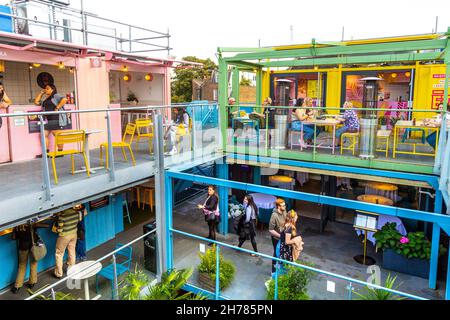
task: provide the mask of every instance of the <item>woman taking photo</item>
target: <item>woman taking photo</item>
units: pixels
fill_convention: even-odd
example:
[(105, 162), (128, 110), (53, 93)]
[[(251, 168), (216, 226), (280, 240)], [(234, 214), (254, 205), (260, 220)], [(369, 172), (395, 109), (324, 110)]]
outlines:
[[(48, 84), (38, 95), (34, 100), (34, 104), (38, 106), (42, 106), (42, 111), (47, 112), (51, 112), (60, 111), (64, 106), (67, 102), (67, 99), (57, 93), (57, 88), (52, 84)], [(44, 120), (47, 122), (44, 127), (45, 129), (45, 139), (47, 152), (49, 152), (49, 136), (53, 131), (64, 129), (60, 126), (59, 119), (59, 114), (44, 116)], [(58, 145), (58, 151), (63, 151), (63, 145)], [(32, 120), (37, 118), (37, 116), (30, 117)], [(41, 99), (44, 97), (45, 95), (45, 99)]]
[[(255, 238), (256, 236), (256, 220), (258, 213), (258, 209), (251, 195), (246, 195), (243, 202), (244, 208), (244, 213), (245, 213), (241, 219), (239, 237), (239, 247), (241, 247), (246, 240), (250, 238), (254, 251), (258, 252)], [(252, 256), (256, 256), (254, 253)]]
[[(203, 210), (204, 216), (205, 216), (205, 220), (208, 224), (209, 230), (209, 234), (207, 238), (212, 240), (216, 240), (216, 228), (220, 221), (220, 214), (218, 208), (219, 199), (217, 193), (215, 186), (208, 186), (208, 197), (203, 205), (199, 204), (198, 208)], [(210, 246), (214, 243), (210, 243), (209, 246)]]

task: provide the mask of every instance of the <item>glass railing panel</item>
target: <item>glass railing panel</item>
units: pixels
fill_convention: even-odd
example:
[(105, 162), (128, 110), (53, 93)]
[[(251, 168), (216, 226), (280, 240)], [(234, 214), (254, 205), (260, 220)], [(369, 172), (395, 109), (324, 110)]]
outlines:
[[(258, 107), (240, 106), (228, 106), (229, 122), (226, 130), (227, 140), (227, 151), (242, 154), (260, 154), (264, 151), (271, 155), (277, 154), (282, 158), (333, 163), (339, 164), (344, 160), (351, 164), (381, 168), (392, 168), (396, 162), (411, 165), (404, 170), (414, 170), (413, 165), (418, 165), (426, 171), (433, 167), (439, 145), (434, 137), (439, 130), (439, 119), (437, 110), (418, 110), (410, 111), (398, 109), (328, 108), (285, 107), (274, 106), (264, 110)], [(298, 116), (308, 117), (300, 121)]]

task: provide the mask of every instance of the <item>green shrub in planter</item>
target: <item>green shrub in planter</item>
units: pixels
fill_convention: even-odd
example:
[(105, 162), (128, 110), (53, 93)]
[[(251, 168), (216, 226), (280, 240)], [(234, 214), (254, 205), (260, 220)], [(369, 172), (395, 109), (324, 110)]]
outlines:
[[(201, 262), (198, 267), (199, 272), (202, 273), (207, 274), (212, 283), (215, 284), (216, 278), (216, 246), (214, 245), (204, 253), (206, 254), (199, 254)], [(230, 285), (234, 278), (235, 274), (236, 268), (232, 261), (226, 260), (220, 252), (219, 257), (220, 265), (219, 284), (221, 290), (226, 288)]]
[[(182, 287), (187, 283), (188, 279), (192, 276), (193, 268), (178, 270), (174, 269), (166, 272), (162, 276), (161, 282), (152, 284), (148, 276), (140, 269), (136, 266), (135, 271), (129, 273), (120, 285), (119, 291), (121, 300), (205, 300), (207, 297), (200, 295), (196, 295), (190, 292), (186, 293), (182, 292)], [(147, 291), (147, 294), (142, 292)]]
[[(315, 275), (312, 271), (307, 270), (297, 267), (289, 265), (290, 266), (286, 266), (286, 273), (278, 277), (278, 300), (311, 300), (307, 292), (307, 288), (309, 284)], [(268, 286), (267, 300), (274, 300), (275, 286), (275, 280), (271, 279)], [(309, 266), (313, 266), (313, 264), (302, 261), (301, 260), (300, 264)]]
[[(431, 243), (425, 236), (424, 232), (416, 232), (410, 233), (405, 237), (400, 234), (396, 229), (396, 223), (388, 223), (382, 227), (382, 229), (375, 233), (376, 245), (377, 249), (385, 250), (390, 249), (394, 250), (398, 254), (402, 255), (412, 260), (413, 258), (429, 260), (431, 256)], [(445, 254), (446, 250), (441, 244), (439, 250), (439, 254), (441, 255)]]

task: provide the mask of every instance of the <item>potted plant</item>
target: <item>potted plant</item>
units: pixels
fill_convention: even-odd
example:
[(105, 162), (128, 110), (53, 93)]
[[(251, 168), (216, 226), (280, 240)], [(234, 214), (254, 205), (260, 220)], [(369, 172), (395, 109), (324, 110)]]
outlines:
[(380, 118), (379, 119), (380, 130), (387, 130), (387, 118), (388, 117), (384, 116)]
[[(405, 298), (399, 296), (387, 291), (381, 289), (377, 289), (370, 286), (367, 286), (364, 293), (354, 292), (356, 294), (357, 300), (404, 300)], [(383, 287), (388, 289), (397, 290), (401, 286), (395, 284), (397, 277), (392, 277), (390, 273), (389, 273), (384, 283)]]
[[(285, 267), (285, 273), (284, 273), (278, 277), (278, 300), (310, 300), (307, 290), (309, 284), (314, 277), (314, 273), (312, 271), (289, 265)], [(267, 285), (268, 290), (267, 295), (267, 300), (274, 300), (275, 290), (275, 279), (270, 279)], [(312, 266), (312, 264), (302, 261), (301, 260), (301, 264), (305, 265)]]
[(135, 271), (128, 274), (127, 276), (121, 284), (120, 293), (121, 300), (204, 300), (207, 298), (202, 295), (195, 295), (182, 289), (192, 275), (193, 271), (193, 268), (178, 270), (175, 269), (168, 271), (162, 275), (161, 282), (157, 283), (155, 279), (152, 283), (148, 276), (141, 270), (136, 267)]
[[(381, 228), (374, 236), (376, 240), (376, 247), (383, 250), (383, 268), (408, 274), (424, 278), (428, 278), (430, 265), (429, 261), (431, 256), (431, 244), (423, 232), (417, 232), (409, 233), (406, 237), (401, 235), (396, 229), (396, 223), (388, 223)], [(444, 254), (447, 250), (440, 244), (439, 253), (440, 255)]]
[[(203, 286), (206, 289), (212, 292), (215, 292), (216, 282), (216, 248), (214, 244), (212, 247), (205, 252), (205, 254), (199, 254), (201, 262), (198, 267), (199, 275), (199, 281)], [(221, 290), (222, 290), (228, 287), (234, 279), (236, 268), (233, 262), (228, 260), (225, 260), (222, 254), (220, 252), (219, 259), (220, 264), (219, 277), (219, 285)]]

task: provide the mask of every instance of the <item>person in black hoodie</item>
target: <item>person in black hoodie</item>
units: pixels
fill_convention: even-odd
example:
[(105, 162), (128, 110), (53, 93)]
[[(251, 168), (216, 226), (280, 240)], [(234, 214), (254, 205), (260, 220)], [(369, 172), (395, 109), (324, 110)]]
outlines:
[[(203, 205), (199, 204), (198, 208), (203, 210), (205, 217), (205, 221), (208, 223), (209, 231), (208, 239), (216, 240), (216, 228), (220, 220), (220, 214), (218, 209), (219, 199), (217, 193), (216, 186), (208, 186), (208, 197)], [(213, 245), (210, 242), (209, 246)]]

